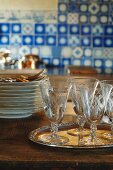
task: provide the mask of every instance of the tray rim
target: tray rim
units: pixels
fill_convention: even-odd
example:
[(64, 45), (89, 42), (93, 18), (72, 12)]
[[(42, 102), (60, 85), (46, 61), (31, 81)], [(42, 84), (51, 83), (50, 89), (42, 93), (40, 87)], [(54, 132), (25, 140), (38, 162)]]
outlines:
[[(36, 141), (33, 137), (34, 134), (38, 134), (39, 132), (39, 134), (46, 130), (47, 130), (51, 127), (49, 125), (47, 126), (43, 126), (39, 128), (35, 129), (30, 132), (28, 136), (29, 140), (35, 143), (39, 144), (43, 146), (53, 147), (56, 148), (69, 149), (73, 149), (77, 150), (81, 149), (88, 150), (88, 149), (93, 150), (101, 149), (105, 149), (113, 147), (113, 143), (109, 144), (101, 145), (85, 145), (81, 146), (75, 145), (76, 146), (70, 145), (58, 145), (48, 144), (40, 141)], [(59, 126), (59, 128), (64, 128), (69, 127), (74, 125), (74, 122), (70, 122), (66, 123), (61, 123)], [(109, 126), (109, 124), (103, 123), (101, 124)]]

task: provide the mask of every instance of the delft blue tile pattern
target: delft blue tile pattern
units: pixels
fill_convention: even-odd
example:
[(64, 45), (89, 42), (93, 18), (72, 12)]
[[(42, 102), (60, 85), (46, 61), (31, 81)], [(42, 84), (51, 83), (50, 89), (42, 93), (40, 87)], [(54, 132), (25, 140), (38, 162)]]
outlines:
[(19, 11), (21, 10), (13, 11), (6, 10), (1, 12), (0, 21), (0, 49), (10, 49), (14, 57), (21, 57), (29, 53), (34, 53), (39, 55), (43, 58), (45, 62), (52, 64), (56, 66), (64, 66), (69, 64), (80, 65), (90, 65), (95, 67), (99, 72), (112, 73), (113, 71), (113, 0), (88, 0), (58, 0), (58, 11)]

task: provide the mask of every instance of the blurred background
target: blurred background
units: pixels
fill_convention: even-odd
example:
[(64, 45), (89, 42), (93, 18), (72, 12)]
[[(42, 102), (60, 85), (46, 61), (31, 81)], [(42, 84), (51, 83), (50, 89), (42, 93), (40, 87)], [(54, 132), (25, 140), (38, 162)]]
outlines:
[[(54, 69), (56, 74), (58, 67), (58, 74), (63, 74), (66, 67), (71, 66), (76, 66), (81, 68), (81, 66), (90, 67), (94, 68), (98, 73), (105, 74), (113, 74), (113, 0), (47, 0), (17, 0), (19, 1), (11, 0), (0, 0), (0, 57), (0, 69), (8, 69), (6, 68), (15, 69), (20, 69), (30, 67), (25, 65), (26, 61), (35, 61), (35, 65), (32, 65), (32, 68), (43, 68), (45, 67), (52, 71)], [(4, 53), (8, 54), (4, 60)], [(28, 55), (33, 56), (28, 58)], [(5, 63), (5, 68), (3, 64), (3, 63)]]

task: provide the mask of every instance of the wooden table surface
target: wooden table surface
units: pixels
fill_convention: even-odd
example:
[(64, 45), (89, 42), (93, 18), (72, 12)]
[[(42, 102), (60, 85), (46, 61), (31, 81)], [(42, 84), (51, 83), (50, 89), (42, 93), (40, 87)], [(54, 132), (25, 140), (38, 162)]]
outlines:
[(0, 119), (0, 170), (54, 170), (74, 170), (97, 169), (101, 170), (104, 169), (109, 170), (113, 169), (113, 149), (112, 147), (104, 149), (96, 149), (91, 150), (77, 149), (67, 149), (50, 147), (41, 145), (31, 142), (28, 138), (29, 133), (33, 130), (48, 124), (48, 122), (43, 112), (43, 111), (39, 113), (37, 113), (37, 114), (27, 118), (19, 119)]

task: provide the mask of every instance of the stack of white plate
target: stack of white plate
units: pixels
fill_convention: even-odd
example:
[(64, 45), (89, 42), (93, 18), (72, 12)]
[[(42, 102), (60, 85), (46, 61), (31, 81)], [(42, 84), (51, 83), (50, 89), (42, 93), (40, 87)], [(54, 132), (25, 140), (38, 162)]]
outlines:
[(0, 82), (0, 118), (22, 118), (27, 117), (31, 115), (36, 112), (41, 111), (43, 108), (42, 103), (42, 99), (38, 81), (34, 81), (30, 82)]

